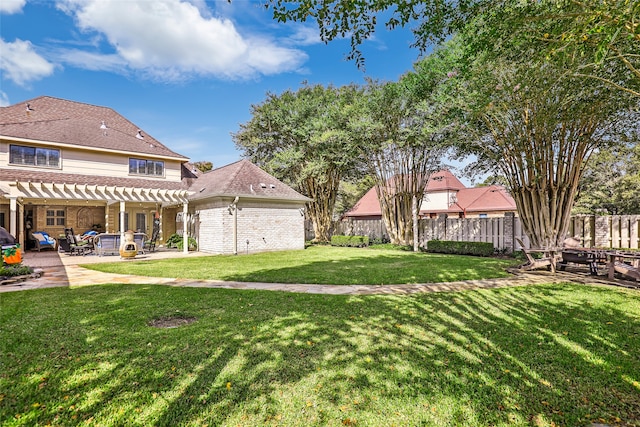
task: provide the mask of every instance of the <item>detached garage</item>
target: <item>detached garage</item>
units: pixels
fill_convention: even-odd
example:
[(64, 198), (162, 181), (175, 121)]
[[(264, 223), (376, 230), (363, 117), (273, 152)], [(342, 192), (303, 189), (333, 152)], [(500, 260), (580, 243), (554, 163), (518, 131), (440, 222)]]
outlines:
[(304, 249), (305, 240), (304, 229), (304, 204), (310, 200), (247, 160), (242, 160), (200, 175), (190, 187), (189, 207), (199, 251), (221, 254), (230, 254), (299, 249)]

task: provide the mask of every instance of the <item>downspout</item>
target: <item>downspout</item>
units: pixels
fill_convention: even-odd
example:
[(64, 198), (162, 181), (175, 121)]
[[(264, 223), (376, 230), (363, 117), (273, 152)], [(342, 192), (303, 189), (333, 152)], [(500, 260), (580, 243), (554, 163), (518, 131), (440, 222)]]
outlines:
[(188, 234), (188, 201), (184, 201), (183, 204), (183, 252), (184, 254), (188, 254), (189, 249)]
[(229, 207), (231, 211), (232, 210), (234, 218), (233, 223), (233, 254), (237, 256), (238, 250), (237, 251), (238, 236), (238, 211), (237, 204), (239, 200), (239, 196), (237, 195)]

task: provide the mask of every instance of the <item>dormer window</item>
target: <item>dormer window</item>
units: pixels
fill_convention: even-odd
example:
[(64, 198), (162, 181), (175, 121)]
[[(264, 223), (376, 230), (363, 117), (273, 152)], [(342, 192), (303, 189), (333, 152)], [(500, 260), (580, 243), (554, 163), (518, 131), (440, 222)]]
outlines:
[(129, 160), (129, 174), (152, 176), (160, 177), (164, 176), (164, 162), (162, 161), (131, 158)]
[(10, 147), (10, 154), (9, 163), (16, 165), (26, 165), (47, 167), (56, 168), (60, 167), (60, 150), (56, 149), (37, 147), (31, 147), (11, 144)]

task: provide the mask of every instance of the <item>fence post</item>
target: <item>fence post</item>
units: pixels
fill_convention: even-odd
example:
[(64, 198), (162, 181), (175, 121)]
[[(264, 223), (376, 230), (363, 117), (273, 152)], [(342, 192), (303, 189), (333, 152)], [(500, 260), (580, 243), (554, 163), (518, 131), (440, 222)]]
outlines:
[(595, 216), (595, 228), (594, 232), (595, 236), (595, 247), (609, 248), (613, 247), (613, 240), (611, 234), (610, 220), (611, 216)]
[(447, 221), (448, 215), (445, 213), (438, 215), (437, 224), (437, 239), (440, 240), (447, 240)]
[(512, 212), (506, 212), (504, 220), (504, 248), (507, 253), (512, 253), (515, 249), (515, 214)]

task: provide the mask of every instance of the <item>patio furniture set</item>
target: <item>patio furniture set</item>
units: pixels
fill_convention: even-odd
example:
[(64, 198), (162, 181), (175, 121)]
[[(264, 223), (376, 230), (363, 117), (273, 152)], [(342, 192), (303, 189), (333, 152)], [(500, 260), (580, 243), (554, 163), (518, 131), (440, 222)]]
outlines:
[(544, 268), (554, 271), (559, 268), (563, 272), (569, 264), (587, 265), (591, 275), (595, 276), (599, 274), (598, 270), (600, 266), (607, 266), (607, 277), (611, 280), (615, 280), (618, 275), (624, 279), (640, 282), (640, 251), (632, 251), (577, 247), (571, 246), (554, 249), (526, 248), (522, 241), (517, 239), (527, 259), (527, 264), (522, 268), (529, 270)]
[[(33, 237), (32, 242), (34, 245), (33, 249), (39, 252), (44, 249), (58, 250), (58, 252), (70, 255), (85, 255), (93, 253), (99, 256), (119, 254), (120, 244), (120, 233), (97, 233), (93, 230), (77, 236), (72, 228), (65, 228), (65, 234), (56, 240), (43, 231), (35, 231), (31, 233)], [(155, 232), (151, 239), (147, 239), (147, 236), (143, 233), (133, 233), (135, 245), (137, 249), (137, 253), (144, 254), (146, 249), (154, 253), (158, 236)]]

